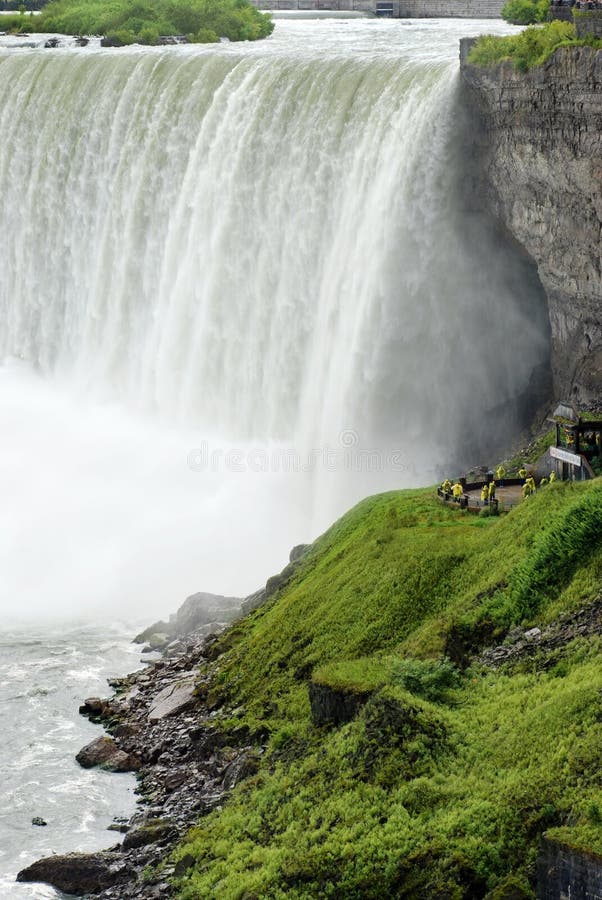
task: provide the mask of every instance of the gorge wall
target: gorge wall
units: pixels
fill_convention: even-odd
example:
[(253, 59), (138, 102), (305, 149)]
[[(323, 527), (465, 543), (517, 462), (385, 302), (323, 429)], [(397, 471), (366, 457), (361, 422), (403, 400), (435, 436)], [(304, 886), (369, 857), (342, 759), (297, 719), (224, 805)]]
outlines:
[(473, 39), (461, 41), (461, 86), (469, 127), (468, 166), (469, 194), (479, 206), (488, 210), (537, 265), (539, 276), (548, 298), (552, 343), (552, 366), (555, 397), (573, 399), (580, 405), (599, 401), (602, 395), (602, 140), (602, 52), (589, 47), (559, 48), (546, 63), (525, 73), (516, 71), (510, 60), (490, 68), (477, 67), (466, 61)]

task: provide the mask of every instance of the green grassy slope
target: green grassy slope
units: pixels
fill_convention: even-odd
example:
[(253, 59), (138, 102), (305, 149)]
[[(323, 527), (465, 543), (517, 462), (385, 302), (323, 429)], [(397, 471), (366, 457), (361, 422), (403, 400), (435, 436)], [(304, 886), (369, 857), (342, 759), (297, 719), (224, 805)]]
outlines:
[[(258, 773), (239, 786), (226, 806), (203, 820), (177, 854), (191, 853), (198, 862), (179, 883), (182, 898), (415, 898), (530, 897), (539, 836), (557, 827), (565, 841), (602, 849), (601, 701), (602, 681), (598, 637), (576, 640), (560, 655), (495, 672), (467, 662), (471, 649), (500, 640), (511, 626), (546, 622), (597, 597), (602, 573), (602, 487), (597, 480), (586, 485), (551, 485), (500, 519), (475, 517), (438, 505), (430, 491), (408, 491), (373, 497), (362, 502), (315, 543), (290, 584), (276, 598), (221, 637), (209, 700), (231, 716), (220, 727), (244, 723), (270, 736)], [(318, 728), (311, 723), (307, 679), (351, 690), (374, 691), (354, 721), (334, 728)], [(451, 654), (458, 667), (442, 659)]]

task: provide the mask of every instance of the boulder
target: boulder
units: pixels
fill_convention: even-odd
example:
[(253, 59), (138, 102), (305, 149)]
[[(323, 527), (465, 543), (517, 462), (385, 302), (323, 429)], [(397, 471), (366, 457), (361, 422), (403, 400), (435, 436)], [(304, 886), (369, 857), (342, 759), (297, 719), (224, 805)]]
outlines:
[(241, 605), (242, 614), (246, 616), (253, 611), (261, 606), (267, 598), (266, 592), (263, 588), (246, 597), (242, 602)]
[(151, 636), (155, 634), (171, 634), (171, 627), (169, 623), (159, 620), (146, 628), (133, 639), (133, 643), (138, 643), (140, 644), (145, 643), (150, 640)]
[(172, 641), (178, 638), (185, 637), (203, 627), (215, 622), (221, 624), (232, 621), (241, 614), (241, 598), (219, 595), (203, 592), (199, 592), (189, 596), (175, 614), (171, 615), (168, 622), (160, 620), (154, 623), (136, 636), (134, 643), (148, 643), (151, 648), (163, 650)]
[(250, 776), (256, 773), (259, 767), (259, 759), (257, 755), (254, 751), (246, 751), (231, 762), (226, 768), (223, 778), (223, 786), (225, 790), (230, 790), (234, 787), (241, 781)]
[(309, 550), (311, 545), (307, 544), (300, 544), (293, 547), (290, 552), (289, 559), (289, 563), (294, 563), (300, 560)]
[(76, 757), (76, 761), (84, 768), (100, 767), (115, 772), (123, 772), (136, 771), (140, 766), (139, 760), (119, 749), (111, 737), (101, 736), (80, 750)]
[(150, 844), (157, 843), (173, 835), (174, 831), (173, 824), (165, 820), (151, 820), (135, 828), (133, 828), (127, 833), (122, 845), (124, 850), (146, 846)]
[(91, 853), (93, 854), (77, 853), (53, 856), (39, 860), (19, 872), (16, 881), (28, 883), (42, 882), (66, 893), (80, 895), (84, 893), (97, 893), (116, 884), (128, 876), (128, 868), (123, 859), (110, 852)]
[(372, 691), (359, 692), (335, 688), (321, 683), (309, 682), (309, 696), (313, 723), (318, 726), (327, 725), (338, 725), (351, 721), (373, 693)]
[(190, 673), (176, 683), (168, 686), (158, 693), (154, 698), (148, 713), (148, 719), (151, 724), (155, 724), (163, 719), (170, 717), (184, 710), (193, 704), (195, 697), (194, 693), (196, 673)]
[(109, 714), (110, 709), (110, 705), (109, 701), (97, 697), (93, 697), (85, 700), (83, 704), (79, 708), (79, 714), (89, 717), (92, 722), (100, 722), (105, 716)]
[(188, 597), (179, 609), (176, 614), (170, 617), (169, 626), (171, 634), (175, 636), (184, 636), (203, 626), (215, 622), (230, 622), (240, 614), (241, 598), (229, 597), (202, 592), (198, 592)]

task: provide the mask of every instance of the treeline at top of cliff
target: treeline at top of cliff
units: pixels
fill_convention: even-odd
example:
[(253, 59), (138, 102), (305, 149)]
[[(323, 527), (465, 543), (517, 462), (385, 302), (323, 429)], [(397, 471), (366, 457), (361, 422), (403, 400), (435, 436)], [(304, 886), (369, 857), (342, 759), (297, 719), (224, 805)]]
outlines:
[(104, 35), (106, 44), (118, 46), (136, 43), (150, 45), (161, 43), (161, 38), (177, 36), (188, 42), (203, 43), (217, 42), (222, 37), (232, 41), (255, 40), (269, 36), (274, 26), (270, 16), (256, 10), (248, 0), (143, 0), (111, 0), (110, 4), (101, 0), (51, 0), (38, 15), (19, 14), (5, 17), (2, 24), (7, 31), (15, 33), (35, 32), (74, 35)]
[(476, 41), (468, 56), (468, 63), (480, 66), (490, 66), (506, 60), (511, 60), (518, 71), (525, 71), (543, 64), (560, 46), (590, 46), (601, 49), (602, 42), (592, 36), (579, 38), (574, 25), (569, 22), (556, 20), (541, 26), (532, 26), (517, 34), (501, 37), (485, 34)]

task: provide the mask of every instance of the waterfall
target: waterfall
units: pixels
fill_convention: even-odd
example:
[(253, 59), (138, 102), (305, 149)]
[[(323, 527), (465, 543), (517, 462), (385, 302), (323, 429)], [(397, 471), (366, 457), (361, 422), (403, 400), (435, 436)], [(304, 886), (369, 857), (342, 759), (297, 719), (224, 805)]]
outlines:
[[(534, 368), (547, 359), (545, 316), (520, 263), (463, 209), (458, 192), (456, 45), (459, 27), (403, 29), (396, 23), (298, 23), (279, 24), (276, 37), (262, 46), (109, 51), (0, 51), (0, 357), (21, 359), (44, 385), (75, 393), (79, 410), (112, 407), (120, 426), (91, 425), (95, 449), (101, 436), (138, 417), (155, 437), (191, 447), (206, 437), (223, 447), (362, 448), (401, 454), (402, 468), (380, 466), (376, 487), (393, 487), (433, 480), (434, 467), (479, 441), (500, 408), (524, 393)], [(298, 519), (322, 527), (361, 494), (365, 486), (347, 471), (334, 473), (337, 500), (319, 507), (331, 488), (324, 471), (310, 478), (311, 516)], [(73, 425), (66, 407), (50, 416), (54, 401), (38, 401), (41, 415)], [(255, 485), (252, 503), (275, 512)], [(209, 588), (231, 590), (216, 572)], [(16, 405), (7, 402), (9, 424), (16, 422)], [(229, 503), (241, 492), (229, 486)], [(72, 466), (65, 464), (66, 492)]]

